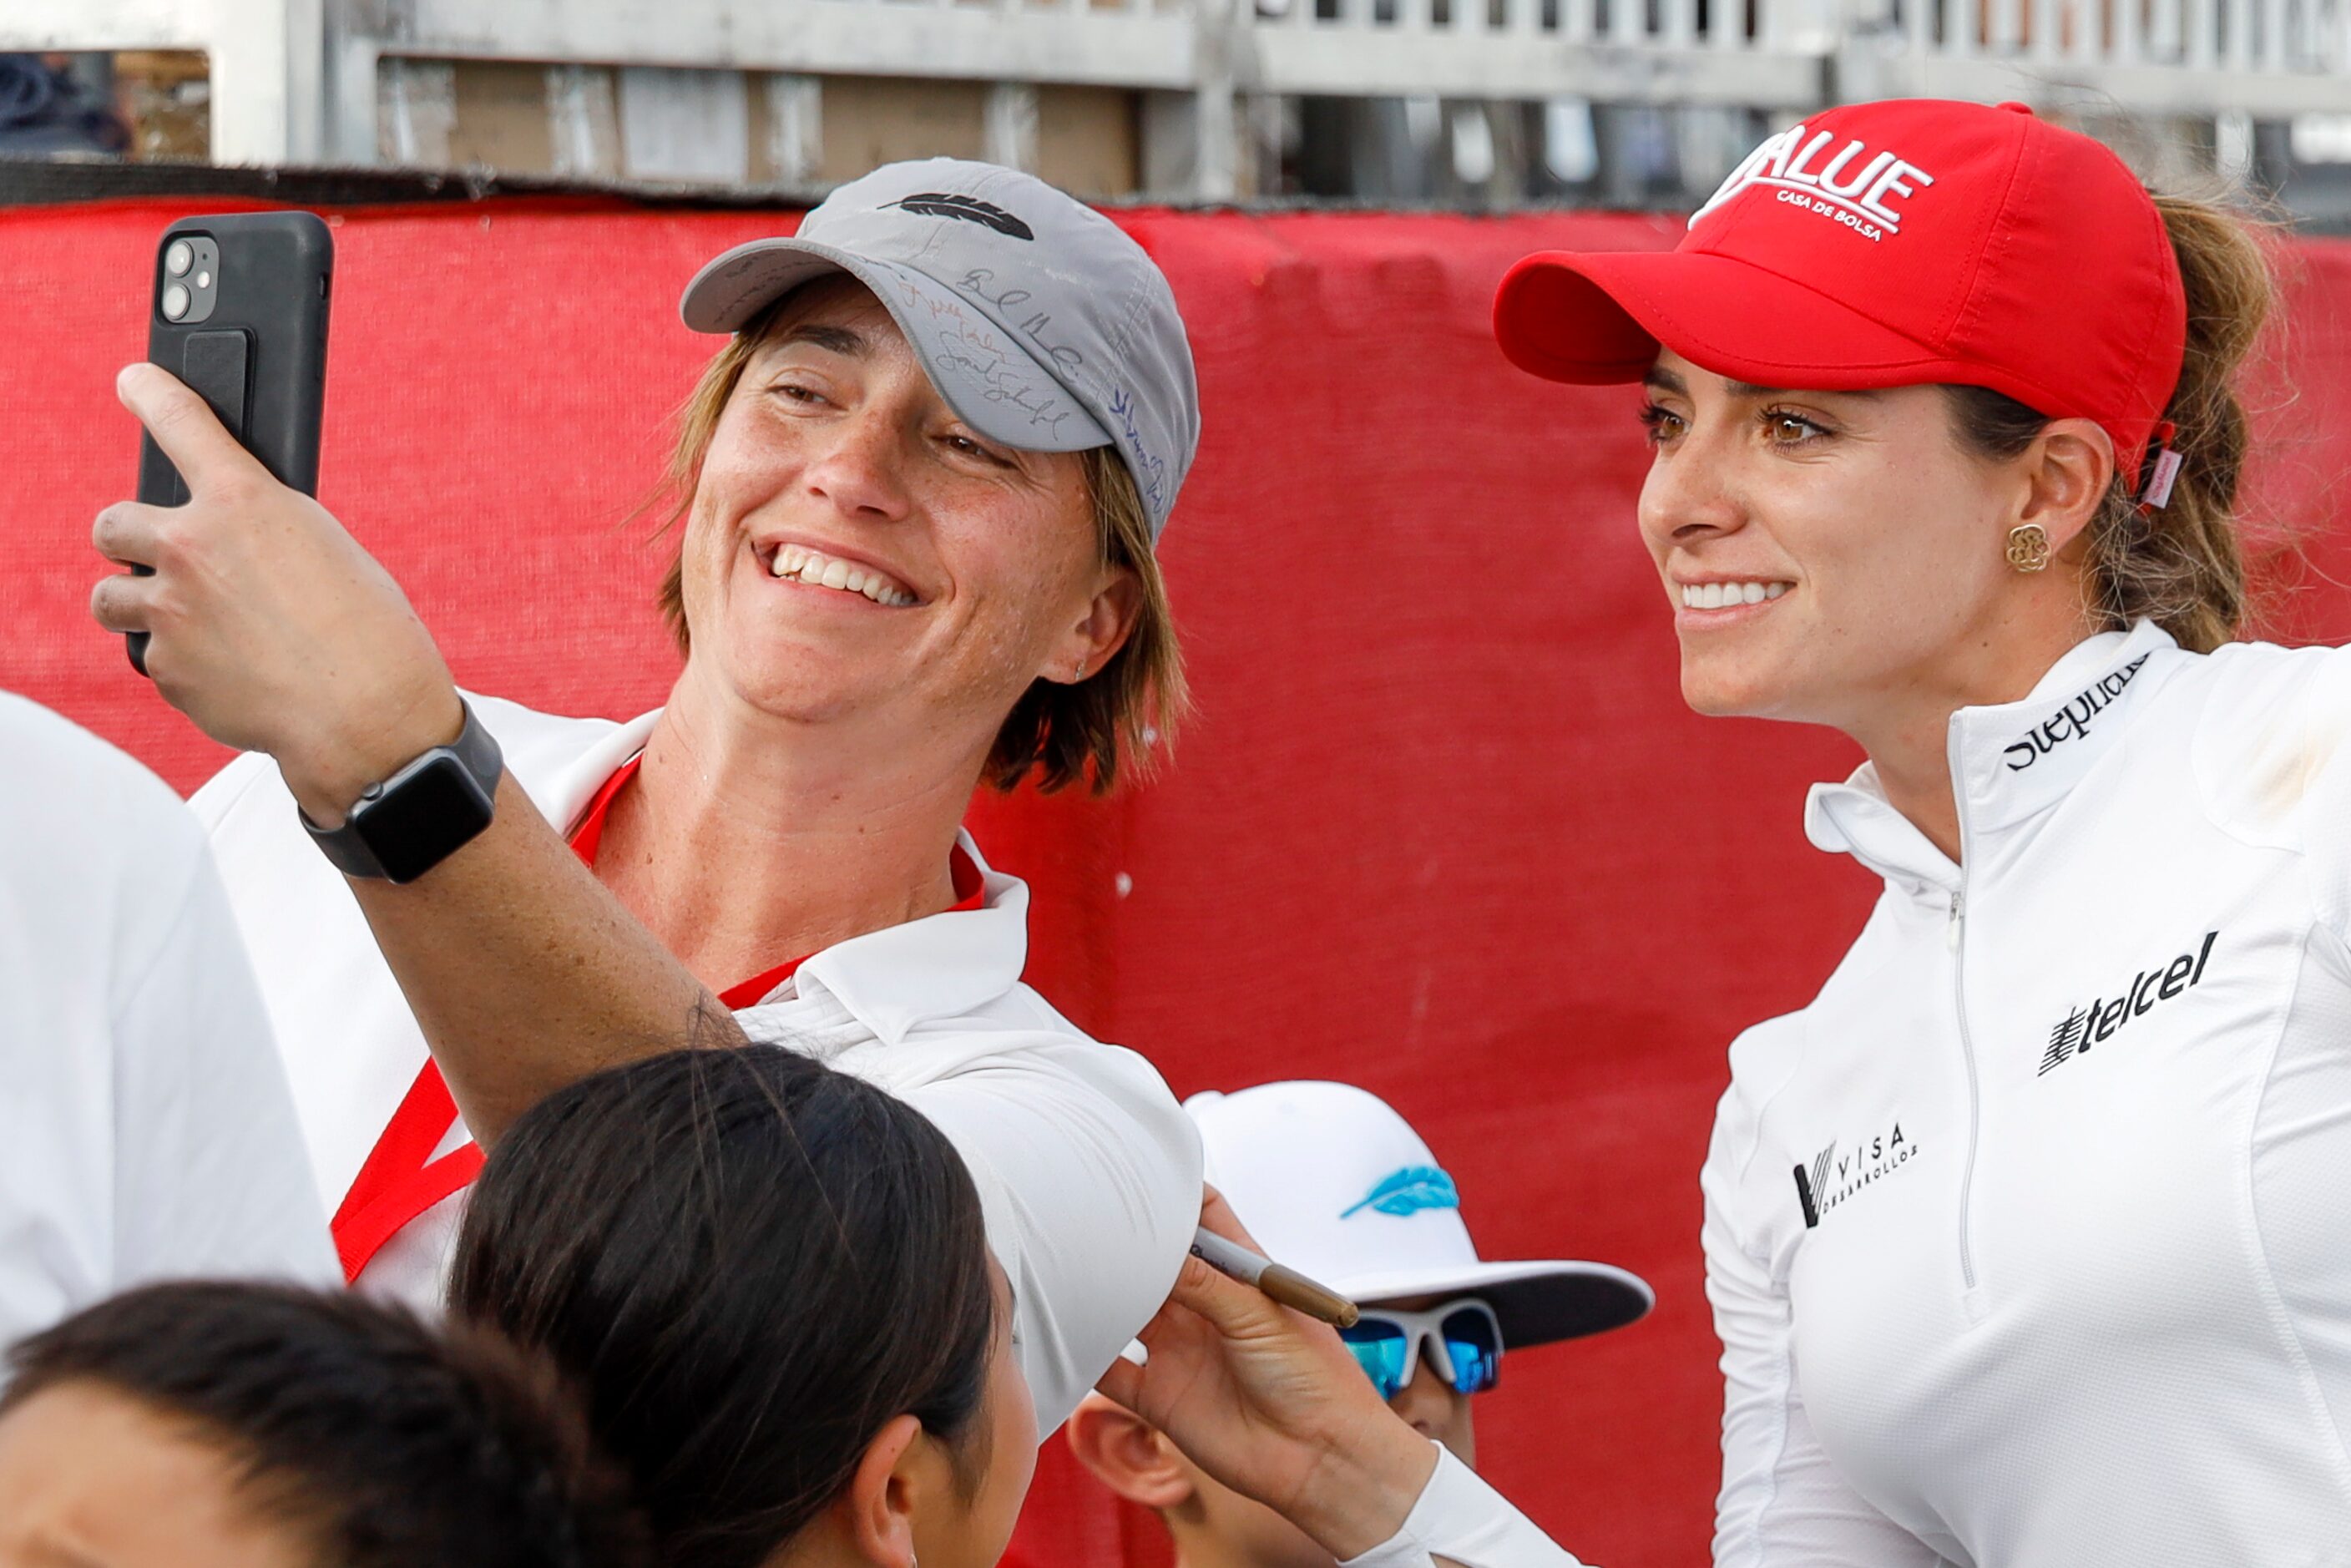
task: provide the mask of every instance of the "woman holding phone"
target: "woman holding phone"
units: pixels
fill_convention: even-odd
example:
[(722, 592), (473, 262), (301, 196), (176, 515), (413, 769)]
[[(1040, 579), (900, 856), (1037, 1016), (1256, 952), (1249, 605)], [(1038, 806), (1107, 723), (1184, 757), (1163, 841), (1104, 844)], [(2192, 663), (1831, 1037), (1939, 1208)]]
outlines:
[(605, 1065), (672, 1049), (712, 998), (738, 1013), (721, 1036), (783, 1041), (889, 1089), (933, 1120), (968, 1164), (1015, 1308), (1013, 1337), (1041, 1432), (1053, 1428), (1165, 1295), (1197, 1217), (1199, 1154), (1191, 1126), (1147, 1062), (1087, 1038), (1023, 985), (1027, 888), (987, 866), (958, 824), (978, 783), (1110, 786), (1139, 767), (1182, 707), (1181, 670), (1154, 550), (1197, 442), (1194, 371), (1172, 292), (1148, 256), (1109, 221), (1028, 175), (938, 159), (885, 168), (833, 193), (791, 238), (755, 242), (714, 259), (684, 293), (686, 324), (727, 337), (687, 404), (672, 472), (680, 497), (678, 555), (661, 598), (686, 659), (666, 706), (627, 724), (556, 716), (460, 694), (395, 584), (316, 503), (269, 481), (182, 387), (146, 366), (124, 372), (121, 393), (189, 481), (187, 507), (110, 507), (96, 526), (100, 551), (156, 573), (105, 579), (92, 606), (109, 630), (147, 632), (157, 685), (217, 738), (252, 750), (199, 793), (279, 1035), (348, 1274), (361, 1285), (436, 1301), (478, 1147), (543, 1094)]

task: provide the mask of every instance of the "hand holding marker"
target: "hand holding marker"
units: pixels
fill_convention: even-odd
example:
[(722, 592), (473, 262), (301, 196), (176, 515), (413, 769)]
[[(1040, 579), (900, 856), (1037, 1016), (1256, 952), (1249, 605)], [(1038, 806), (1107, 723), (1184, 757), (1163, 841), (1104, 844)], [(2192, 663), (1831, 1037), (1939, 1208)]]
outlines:
[(1224, 1274), (1254, 1287), (1273, 1301), (1341, 1329), (1353, 1326), (1360, 1317), (1356, 1304), (1312, 1280), (1204, 1228), (1198, 1228), (1190, 1252)]

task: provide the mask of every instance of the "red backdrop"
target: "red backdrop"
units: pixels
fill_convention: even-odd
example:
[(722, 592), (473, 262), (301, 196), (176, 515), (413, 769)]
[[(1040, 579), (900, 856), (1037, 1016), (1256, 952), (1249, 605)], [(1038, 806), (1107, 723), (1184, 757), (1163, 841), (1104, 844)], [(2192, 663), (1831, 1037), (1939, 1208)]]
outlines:
[[(1199, 699), (1174, 771), (1116, 801), (982, 800), (972, 817), (992, 856), (1039, 887), (1032, 979), (1086, 1026), (1151, 1054), (1179, 1092), (1304, 1075), (1359, 1082), (1403, 1108), (1458, 1177), (1479, 1243), (1491, 1256), (1590, 1256), (1630, 1266), (1656, 1283), (1659, 1310), (1629, 1331), (1518, 1356), (1479, 1416), (1487, 1470), (1574, 1551), (1614, 1568), (1701, 1562), (1709, 1531), (1719, 1390), (1699, 1266), (1698, 1171), (1733, 1032), (1812, 994), (1873, 896), (1864, 874), (1806, 846), (1797, 819), (1805, 784), (1852, 766), (1849, 745), (1818, 730), (1695, 719), (1679, 704), (1668, 612), (1629, 521), (1645, 456), (1629, 392), (1552, 387), (1508, 369), (1486, 331), (1491, 290), (1508, 262), (1533, 248), (1667, 245), (1675, 226), (1640, 217), (1183, 214), (1143, 210), (1121, 218), (1171, 276), (1194, 336), (1207, 413), (1204, 446), (1164, 549)], [(656, 474), (668, 413), (713, 346), (677, 323), (676, 294), (702, 259), (791, 219), (525, 204), (342, 213), (322, 497), (404, 582), (465, 685), (553, 710), (626, 716), (658, 703), (675, 666), (648, 601), (664, 559), (628, 516)], [(112, 370), (144, 350), (140, 294), (156, 233), (187, 204), (135, 204), (0, 213), (0, 296), (8, 324), (0, 392), (0, 499), (10, 551), (0, 682), (67, 711), (190, 789), (223, 760), (85, 620), (91, 515), (131, 488), (135, 431), (110, 398)], [(2273, 622), (2303, 635), (2351, 634), (2344, 595), (2328, 586), (2351, 378), (2351, 246), (2314, 241), (2293, 250), (2294, 329), (2284, 374), (2268, 377), (2263, 515), (2310, 534), (2318, 569)], [(1164, 1562), (1152, 1521), (1113, 1507), (1052, 1444), (1023, 1526), (1020, 1554), (1040, 1564)]]

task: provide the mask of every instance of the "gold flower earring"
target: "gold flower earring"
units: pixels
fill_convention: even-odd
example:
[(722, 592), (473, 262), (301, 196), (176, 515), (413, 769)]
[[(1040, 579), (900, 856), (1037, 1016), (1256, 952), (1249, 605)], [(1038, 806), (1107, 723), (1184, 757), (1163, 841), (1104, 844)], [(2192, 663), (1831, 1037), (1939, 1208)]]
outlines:
[(2004, 558), (2013, 569), (2022, 573), (2035, 573), (2045, 570), (2051, 555), (2046, 533), (2040, 525), (2026, 524), (2010, 529)]

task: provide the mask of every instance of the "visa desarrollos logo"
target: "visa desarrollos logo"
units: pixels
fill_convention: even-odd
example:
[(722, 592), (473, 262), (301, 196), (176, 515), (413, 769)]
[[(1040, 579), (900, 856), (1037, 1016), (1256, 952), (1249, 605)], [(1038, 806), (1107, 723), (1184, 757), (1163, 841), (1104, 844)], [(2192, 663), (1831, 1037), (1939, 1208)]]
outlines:
[(1825, 1215), (1864, 1187), (1888, 1176), (1908, 1163), (1917, 1152), (1918, 1143), (1905, 1136), (1897, 1119), (1888, 1133), (1865, 1137), (1847, 1148), (1834, 1141), (1818, 1153), (1809, 1166), (1800, 1163), (1793, 1167), (1793, 1177), (1807, 1228), (1816, 1228)]
[(2002, 750), (2008, 769), (2020, 772), (2067, 740), (2087, 734), (2091, 720), (2104, 711), (2133, 680), (2150, 655), (2142, 655), (2102, 678), (2064, 704), (2058, 712)]
[(2077, 1054), (2086, 1054), (2096, 1045), (2107, 1041), (2126, 1024), (2199, 984), (2218, 936), (2217, 929), (2205, 934), (2200, 947), (2174, 958), (2168, 965), (2138, 973), (2122, 995), (2110, 1000), (2095, 997), (2085, 1007), (2074, 1008), (2053, 1028), (2036, 1075), (2044, 1075)]
[(1813, 131), (1802, 122), (1762, 141), (1730, 174), (1714, 194), (1690, 218), (1692, 224), (1752, 186), (1773, 186), (1777, 200), (1802, 206), (1842, 224), (1873, 242), (1899, 230), (1903, 214), (1892, 204), (1936, 183), (1931, 174), (1889, 152), (1870, 152), (1865, 142), (1854, 138), (1823, 159), (1836, 135), (1829, 131)]

